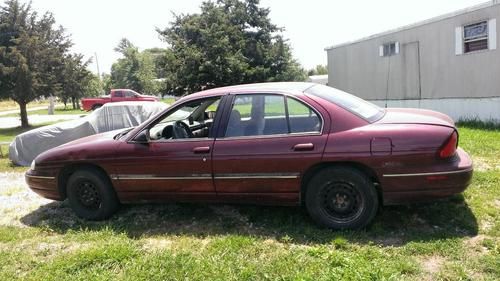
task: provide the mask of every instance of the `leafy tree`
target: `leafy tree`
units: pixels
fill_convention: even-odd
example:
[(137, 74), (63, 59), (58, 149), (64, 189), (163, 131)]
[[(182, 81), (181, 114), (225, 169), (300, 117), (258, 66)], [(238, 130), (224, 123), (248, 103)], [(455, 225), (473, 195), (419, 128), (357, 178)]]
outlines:
[(234, 84), (273, 81), (284, 81), (305, 80), (305, 73), (297, 62), (292, 57), (290, 47), (279, 32), (283, 30), (270, 22), (269, 15), (269, 9), (259, 7), (259, 0), (219, 0), (215, 3), (210, 1), (201, 4), (201, 14), (177, 15), (169, 27), (164, 30), (157, 30), (170, 47), (170, 51), (166, 53), (164, 59), (166, 71), (166, 93), (181, 94), (214, 87)]
[(131, 43), (128, 39), (123, 38), (114, 50), (120, 53), (124, 56), (112, 65), (111, 74), (111, 85), (115, 88), (129, 88), (139, 92), (154, 93), (157, 91), (157, 86), (154, 80), (156, 78), (155, 71), (155, 66), (152, 54), (149, 52), (139, 52), (138, 48)]
[(63, 67), (64, 54), (68, 51), (71, 44), (62, 27), (54, 27), (55, 20), (51, 13), (46, 13), (40, 16), (33, 11), (30, 4), (20, 4), (18, 0), (8, 0), (0, 9), (0, 98), (10, 98), (19, 104), (22, 127), (29, 127), (26, 108), (28, 103), (41, 96), (48, 96), (59, 91), (61, 86), (58, 82), (57, 74)]
[(64, 57), (64, 62), (62, 70), (59, 74), (59, 80), (60, 88), (59, 95), (65, 106), (66, 107), (68, 101), (71, 101), (73, 109), (79, 108), (79, 99), (85, 96), (97, 96), (102, 90), (99, 79), (86, 68), (91, 61), (89, 60), (83, 62), (83, 55), (79, 54), (69, 54)]
[(314, 68), (309, 70), (308, 72), (308, 76), (317, 75), (324, 75), (328, 74), (328, 70), (327, 66), (323, 65), (318, 65)]
[(156, 48), (152, 48), (144, 50), (144, 53), (149, 53), (153, 61), (155, 72), (156, 79), (157, 78), (163, 78), (167, 76), (167, 74), (165, 70), (165, 67), (167, 63), (166, 58), (167, 54), (165, 53), (169, 51), (168, 49)]

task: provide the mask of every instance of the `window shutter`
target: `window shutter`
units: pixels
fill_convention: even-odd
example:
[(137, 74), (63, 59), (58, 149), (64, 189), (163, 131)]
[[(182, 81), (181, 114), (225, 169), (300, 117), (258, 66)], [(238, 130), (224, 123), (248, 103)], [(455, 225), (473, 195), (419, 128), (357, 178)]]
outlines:
[(463, 54), (463, 28), (460, 26), (455, 28), (455, 53), (456, 55), (460, 55)]
[(381, 45), (379, 47), (379, 56), (382, 57), (384, 56), (384, 47), (385, 46)]
[(496, 23), (496, 19), (490, 19), (488, 22), (488, 46), (490, 50), (495, 50), (497, 47), (497, 36)]
[(395, 54), (399, 54), (400, 50), (400, 43), (399, 42), (395, 42)]

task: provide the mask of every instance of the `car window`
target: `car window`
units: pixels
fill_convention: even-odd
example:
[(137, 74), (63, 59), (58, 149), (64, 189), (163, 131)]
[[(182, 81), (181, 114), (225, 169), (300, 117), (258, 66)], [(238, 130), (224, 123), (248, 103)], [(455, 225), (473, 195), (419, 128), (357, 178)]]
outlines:
[(315, 85), (305, 91), (307, 93), (321, 98), (327, 101), (335, 104), (365, 119), (370, 122), (373, 122), (381, 118), (384, 114), (384, 110), (374, 104), (371, 103), (355, 96), (334, 88), (328, 86), (320, 85)]
[(131, 91), (126, 91), (125, 94), (126, 92), (126, 97), (130, 98), (128, 97), (134, 97), (135, 95), (135, 93)]
[(121, 91), (115, 91), (114, 93), (114, 97), (123, 97), (123, 92)]
[(287, 97), (287, 102), (289, 118), (290, 133), (316, 132), (320, 132), (321, 128), (321, 120), (316, 112), (309, 107), (305, 104), (295, 99)]
[(211, 98), (198, 100), (187, 102), (181, 105), (161, 118), (149, 128), (149, 134), (150, 140), (154, 141), (175, 139), (198, 138), (205, 138), (209, 136), (212, 129), (213, 122), (219, 106), (220, 97)]
[[(321, 122), (316, 112), (304, 104), (294, 99), (288, 98), (289, 104), (285, 103), (285, 96), (276, 94), (260, 95), (251, 94), (253, 95), (239, 95), (235, 97), (225, 133), (225, 137), (253, 136), (274, 135), (278, 135), (291, 133), (314, 132), (319, 132), (321, 127)], [(287, 116), (287, 107), (289, 113)]]

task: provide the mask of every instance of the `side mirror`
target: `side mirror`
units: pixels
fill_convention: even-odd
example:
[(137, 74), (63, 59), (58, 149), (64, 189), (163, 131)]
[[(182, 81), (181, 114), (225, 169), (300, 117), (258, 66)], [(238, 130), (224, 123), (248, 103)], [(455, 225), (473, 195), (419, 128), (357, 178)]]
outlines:
[(149, 138), (149, 130), (143, 130), (135, 137), (134, 141), (137, 143), (148, 144), (150, 139)]

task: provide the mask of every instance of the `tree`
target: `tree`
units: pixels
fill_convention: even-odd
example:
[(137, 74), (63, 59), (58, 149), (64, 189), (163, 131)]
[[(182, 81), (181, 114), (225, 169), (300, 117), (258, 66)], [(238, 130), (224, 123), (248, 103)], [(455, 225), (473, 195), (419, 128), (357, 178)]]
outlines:
[(215, 3), (210, 1), (201, 4), (201, 14), (181, 15), (175, 15), (175, 19), (167, 29), (157, 30), (170, 47), (170, 52), (165, 53), (166, 83), (166, 92), (174, 94), (181, 94), (214, 87), (234, 84), (273, 81), (298, 81), (305, 80), (305, 73), (297, 62), (292, 57), (290, 47), (279, 32), (283, 30), (270, 22), (269, 15), (269, 9), (259, 7), (259, 0), (219, 0)]
[(308, 76), (317, 75), (324, 75), (328, 74), (328, 70), (327, 66), (323, 65), (318, 65), (314, 68), (309, 70), (308, 72)]
[(156, 93), (157, 89), (157, 86), (154, 80), (156, 78), (155, 71), (155, 66), (151, 52), (139, 52), (138, 48), (131, 43), (128, 39), (123, 38), (114, 50), (120, 53), (124, 56), (112, 65), (111, 74), (111, 83), (114, 88), (129, 88), (139, 92), (150, 93)]
[(79, 99), (85, 96), (96, 96), (102, 91), (102, 87), (100, 84), (99, 78), (90, 72), (87, 67), (91, 60), (83, 61), (83, 55), (79, 54), (69, 54), (64, 57), (62, 71), (59, 71), (58, 80), (60, 87), (59, 95), (65, 106), (66, 107), (68, 101), (71, 101), (74, 110), (75, 109), (79, 108)]
[(55, 20), (50, 12), (40, 16), (32, 10), (30, 4), (20, 4), (18, 0), (8, 0), (0, 9), (0, 97), (10, 98), (19, 104), (22, 128), (29, 126), (27, 117), (26, 104), (41, 96), (48, 96), (60, 90), (60, 85), (57, 80), (57, 74), (63, 67), (63, 59), (71, 44), (62, 27), (54, 28)]

